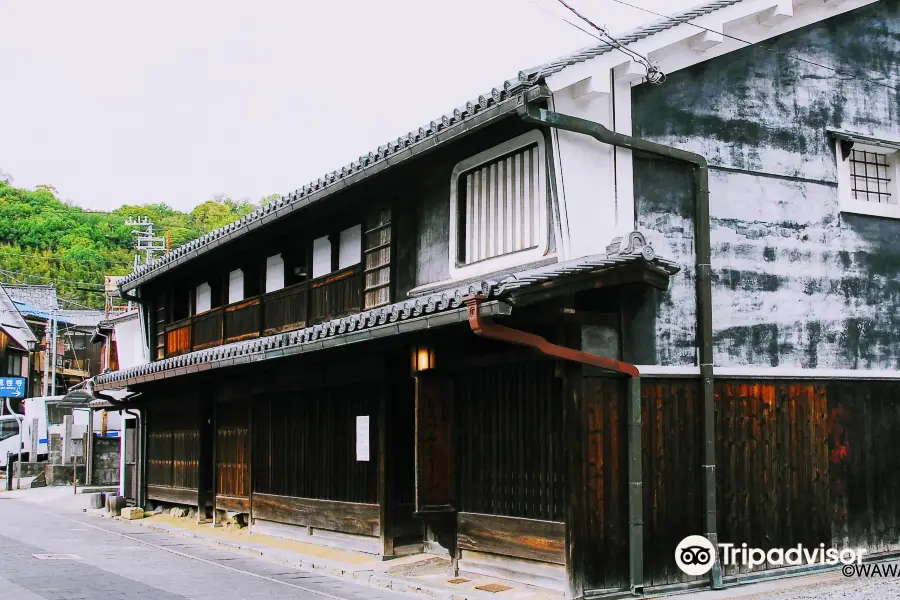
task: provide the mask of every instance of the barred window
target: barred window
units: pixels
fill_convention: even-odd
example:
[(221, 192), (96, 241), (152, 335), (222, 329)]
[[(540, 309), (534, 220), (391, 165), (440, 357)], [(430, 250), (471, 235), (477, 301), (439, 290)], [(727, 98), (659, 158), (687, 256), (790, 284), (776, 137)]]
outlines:
[(469, 276), (532, 261), (543, 256), (548, 248), (548, 219), (546, 197), (546, 176), (544, 142), (541, 132), (533, 131), (490, 149), (458, 164), (453, 173), (451, 201), (454, 218), (451, 222), (451, 276)]
[(852, 150), (849, 158), (849, 162), (853, 199), (877, 203), (893, 204), (897, 203), (891, 192), (894, 167), (894, 155), (856, 150)]

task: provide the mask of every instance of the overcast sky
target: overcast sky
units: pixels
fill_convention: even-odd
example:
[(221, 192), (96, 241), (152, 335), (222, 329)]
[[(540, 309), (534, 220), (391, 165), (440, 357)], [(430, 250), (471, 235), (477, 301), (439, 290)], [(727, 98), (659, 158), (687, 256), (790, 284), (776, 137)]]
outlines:
[[(254, 200), (271, 193), (286, 193), (488, 91), (521, 70), (597, 41), (560, 20), (574, 17), (553, 0), (335, 0), (320, 2), (254, 0), (56, 1), (0, 0), (0, 170), (12, 175), (16, 186), (30, 188), (40, 183), (56, 186), (61, 198), (90, 209), (111, 209), (120, 205), (162, 202), (186, 211), (217, 194)], [(571, 0), (576, 7), (613, 31), (623, 31), (658, 18), (610, 0)], [(625, 0), (657, 12), (672, 13), (697, 4), (698, 0)]]

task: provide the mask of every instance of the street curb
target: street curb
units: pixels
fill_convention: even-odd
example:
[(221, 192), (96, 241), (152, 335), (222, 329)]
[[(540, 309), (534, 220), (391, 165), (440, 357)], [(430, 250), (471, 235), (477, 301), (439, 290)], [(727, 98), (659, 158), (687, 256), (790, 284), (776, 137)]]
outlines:
[[(355, 569), (344, 563), (321, 558), (309, 558), (289, 556), (297, 553), (281, 550), (261, 548), (209, 537), (185, 530), (171, 529), (140, 520), (123, 520), (116, 518), (119, 522), (134, 525), (175, 536), (204, 542), (250, 554), (267, 557), (278, 563), (307, 571), (319, 573), (383, 589), (429, 598), (435, 600), (485, 600), (494, 596), (488, 593), (468, 590), (462, 591), (446, 590), (403, 577), (375, 571), (367, 568)], [(104, 515), (102, 518), (111, 518)]]

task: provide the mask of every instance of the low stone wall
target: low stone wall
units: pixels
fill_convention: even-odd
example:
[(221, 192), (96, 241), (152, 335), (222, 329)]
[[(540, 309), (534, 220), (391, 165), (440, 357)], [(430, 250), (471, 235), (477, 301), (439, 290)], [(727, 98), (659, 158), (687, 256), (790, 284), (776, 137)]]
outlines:
[(13, 476), (16, 477), (33, 477), (43, 472), (47, 463), (43, 462), (21, 462), (14, 463)]
[(85, 481), (85, 465), (62, 465), (46, 464), (44, 472), (47, 486), (64, 486), (73, 484), (73, 474), (77, 479), (79, 485), (83, 485)]

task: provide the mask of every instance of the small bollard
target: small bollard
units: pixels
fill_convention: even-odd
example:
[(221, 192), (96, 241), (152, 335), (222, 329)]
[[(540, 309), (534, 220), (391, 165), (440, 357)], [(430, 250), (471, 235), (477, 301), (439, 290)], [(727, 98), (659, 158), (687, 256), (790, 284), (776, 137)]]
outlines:
[(104, 507), (104, 495), (102, 492), (88, 494), (90, 503), (90, 509), (100, 509)]
[(106, 503), (107, 509), (111, 516), (115, 517), (120, 516), (122, 508), (125, 508), (125, 497), (110, 494), (106, 496)]
[(11, 486), (12, 479), (12, 453), (7, 451), (6, 474), (6, 482), (5, 486), (7, 491), (12, 491), (12, 484)]

